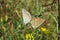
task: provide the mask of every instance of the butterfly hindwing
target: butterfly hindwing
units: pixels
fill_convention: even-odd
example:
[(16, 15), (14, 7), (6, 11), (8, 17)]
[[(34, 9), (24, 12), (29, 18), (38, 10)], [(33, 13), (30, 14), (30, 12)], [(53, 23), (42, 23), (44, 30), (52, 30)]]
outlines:
[(39, 18), (34, 18), (31, 22), (31, 24), (33, 28), (34, 29), (35, 29), (40, 26), (40, 25), (44, 23), (45, 19)]

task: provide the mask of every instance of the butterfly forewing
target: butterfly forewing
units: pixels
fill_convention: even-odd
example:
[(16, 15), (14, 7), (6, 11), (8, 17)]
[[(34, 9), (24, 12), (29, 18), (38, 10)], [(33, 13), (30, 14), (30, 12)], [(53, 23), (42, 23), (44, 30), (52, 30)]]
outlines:
[(31, 20), (31, 14), (27, 11), (24, 9), (22, 9), (23, 20), (25, 24), (29, 23)]

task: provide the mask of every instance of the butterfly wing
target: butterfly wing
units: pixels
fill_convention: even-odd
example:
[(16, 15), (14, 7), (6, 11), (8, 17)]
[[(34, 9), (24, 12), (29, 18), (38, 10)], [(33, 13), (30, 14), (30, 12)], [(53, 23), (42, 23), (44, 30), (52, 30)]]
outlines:
[(29, 23), (31, 20), (31, 14), (27, 11), (24, 9), (22, 9), (23, 20), (25, 24)]
[(44, 23), (45, 19), (39, 18), (33, 18), (31, 22), (31, 24), (33, 28), (34, 29), (35, 29), (40, 26), (40, 25)]

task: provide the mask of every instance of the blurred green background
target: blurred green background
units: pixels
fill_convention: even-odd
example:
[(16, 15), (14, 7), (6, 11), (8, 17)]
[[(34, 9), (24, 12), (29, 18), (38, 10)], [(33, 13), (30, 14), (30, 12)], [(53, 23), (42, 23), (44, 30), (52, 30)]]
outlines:
[[(56, 20), (58, 20), (57, 16), (58, 18), (58, 1), (56, 0), (0, 0), (0, 40), (58, 40), (57, 31), (58, 33), (58, 21)], [(48, 22), (44, 24), (45, 25), (38, 27), (40, 28), (34, 29), (32, 29), (30, 23), (29, 23), (26, 25), (24, 25), (21, 11), (22, 11), (22, 7), (23, 8), (30, 12), (33, 17), (37, 17), (47, 19), (46, 22), (48, 19)], [(44, 30), (45, 30), (45, 31), (44, 32)]]

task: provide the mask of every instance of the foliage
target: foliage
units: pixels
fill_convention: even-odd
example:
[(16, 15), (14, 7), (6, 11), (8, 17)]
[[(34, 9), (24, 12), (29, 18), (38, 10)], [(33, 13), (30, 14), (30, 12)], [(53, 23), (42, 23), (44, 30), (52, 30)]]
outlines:
[[(31, 39), (29, 39), (29, 40), (57, 40), (58, 38), (57, 38), (58, 21), (57, 21), (58, 20), (57, 17), (58, 17), (58, 6), (57, 5), (58, 5), (57, 1), (56, 0), (54, 1), (54, 0), (44, 0), (44, 1), (43, 0), (0, 0), (0, 40), (28, 40), (28, 37), (30, 37)], [(36, 29), (32, 29), (30, 23), (27, 24), (27, 25), (24, 25), (24, 23), (23, 23), (22, 14), (21, 12), (23, 7), (24, 8), (29, 11), (33, 17), (40, 17), (41, 18), (47, 19), (46, 21), (48, 20), (50, 22), (43, 24), (43, 26), (40, 26), (39, 28)], [(28, 36), (26, 37), (26, 36)], [(54, 2), (54, 3), (53, 2)], [(32, 38), (33, 38), (33, 39)]]

